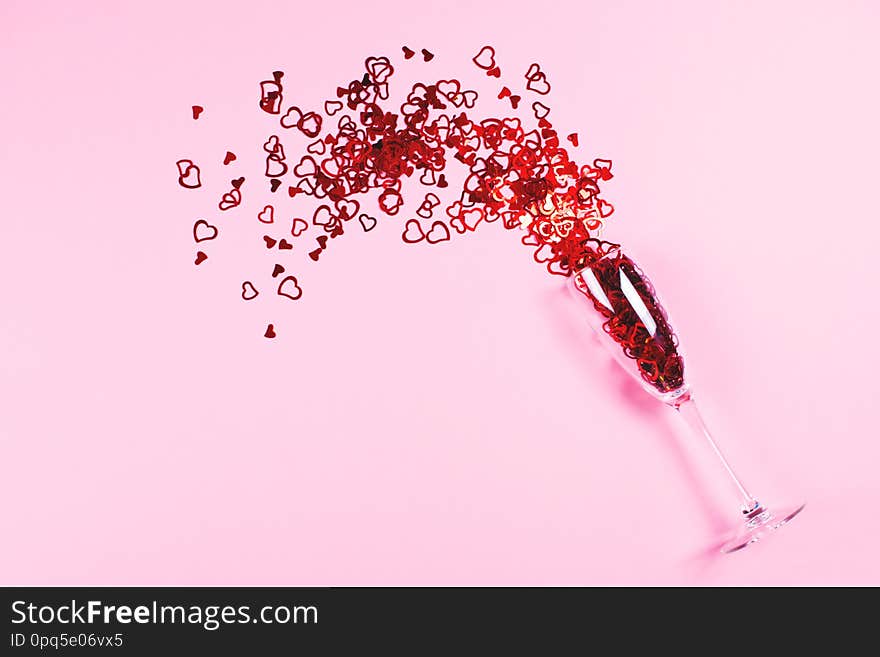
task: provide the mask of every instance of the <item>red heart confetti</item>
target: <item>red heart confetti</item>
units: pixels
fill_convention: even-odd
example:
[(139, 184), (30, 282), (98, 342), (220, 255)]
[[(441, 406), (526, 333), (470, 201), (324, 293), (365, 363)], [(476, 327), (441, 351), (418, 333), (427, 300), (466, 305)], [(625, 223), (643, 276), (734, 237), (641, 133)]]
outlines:
[(247, 301), (251, 300), (257, 297), (259, 293), (252, 283), (250, 281), (246, 281), (242, 283), (242, 298)]
[(190, 189), (195, 189), (201, 187), (200, 172), (200, 168), (190, 160), (186, 159), (178, 160), (176, 164), (178, 171), (178, 183), (183, 187)]
[(448, 228), (444, 222), (440, 221), (434, 221), (430, 230), (425, 236), (428, 242), (433, 244), (450, 240), (450, 233)]
[(260, 222), (267, 224), (273, 223), (274, 219), (274, 209), (272, 205), (266, 205), (260, 212), (257, 217)]
[(491, 70), (496, 66), (495, 59), (495, 51), (493, 47), (486, 45), (479, 52), (472, 60), (479, 68), (486, 70)]
[(204, 252), (200, 251), (198, 251), (194, 262), (195, 262), (196, 265), (199, 265), (207, 259), (208, 257)]
[(301, 298), (302, 294), (302, 290), (298, 283), (297, 278), (293, 276), (286, 276), (280, 283), (277, 290), (277, 294), (288, 298), (292, 300), (297, 300)]
[(425, 239), (425, 234), (418, 220), (414, 219), (411, 219), (406, 222), (405, 229), (402, 235), (403, 241), (410, 244), (419, 242)]
[(300, 218), (293, 218), (291, 233), (293, 237), (297, 237), (307, 230), (309, 224), (304, 220)]
[(377, 224), (377, 220), (373, 217), (365, 214), (361, 214), (358, 219), (362, 227), (365, 232), (370, 232)]
[(197, 105), (193, 105), (192, 108), (192, 116), (194, 120), (197, 120), (205, 109), (201, 106)]
[[(355, 216), (365, 233), (374, 230), (379, 221), (360, 209), (374, 203), (381, 213), (394, 217), (405, 206), (412, 213), (402, 228), (403, 242), (436, 244), (451, 241), (452, 229), (463, 236), (479, 229), (481, 224), (495, 223), (507, 230), (523, 230), (522, 243), (533, 249), (533, 258), (553, 274), (566, 275), (604, 248), (593, 236), (615, 209), (600, 196), (600, 184), (612, 178), (611, 161), (599, 158), (580, 166), (561, 145), (579, 146), (575, 131), (562, 138), (549, 120), (550, 106), (531, 101), (529, 119), (480, 114), (480, 95), (457, 78), (417, 81), (401, 93), (399, 107), (389, 102), (394, 68), (388, 56), (367, 56), (362, 69), (335, 86), (334, 96), (322, 100), (323, 116), (283, 102), (282, 71), (260, 82), (259, 108), (276, 116), (283, 129), (295, 128), (311, 140), (306, 147), (298, 144), (290, 164), (278, 135), (271, 135), (262, 145), (270, 190), (275, 193), (287, 174), (295, 178), (286, 182), (289, 197), (311, 203), (312, 221), (294, 217), (289, 235), (299, 237), (311, 223), (321, 229), (313, 249), (302, 251), (317, 263), (331, 239), (339, 238)], [(508, 99), (511, 109), (518, 110), (523, 98), (504, 83), (494, 47), (485, 45), (471, 60), (486, 75), (500, 80), (499, 100)], [(547, 75), (536, 62), (525, 73), (527, 91), (545, 96), (551, 91)], [(179, 184), (187, 189), (201, 187), (200, 169), (192, 160), (182, 159), (177, 162)], [(229, 210), (242, 204), (242, 175), (220, 199), (220, 210)], [(202, 219), (192, 225), (195, 242), (216, 240), (218, 229)], [(408, 178), (437, 190), (410, 204)], [(273, 223), (275, 206), (261, 204), (251, 209), (261, 223)], [(660, 378), (665, 367), (646, 359), (642, 372)], [(292, 243), (265, 235), (266, 248), (292, 249)], [(286, 286), (290, 299), (302, 294), (297, 282)], [(417, 52), (403, 45), (403, 59), (412, 59)], [(230, 149), (222, 163), (228, 165), (238, 159)], [(426, 63), (435, 55), (423, 47), (420, 54)], [(285, 268), (276, 264), (271, 277), (281, 277)], [(435, 220), (437, 209), (449, 216), (447, 221)], [(208, 255), (198, 251), (196, 262), (203, 262)]]
[(194, 239), (196, 243), (212, 240), (216, 238), (218, 234), (218, 230), (217, 227), (210, 224), (205, 219), (199, 219), (194, 223), (193, 230)]

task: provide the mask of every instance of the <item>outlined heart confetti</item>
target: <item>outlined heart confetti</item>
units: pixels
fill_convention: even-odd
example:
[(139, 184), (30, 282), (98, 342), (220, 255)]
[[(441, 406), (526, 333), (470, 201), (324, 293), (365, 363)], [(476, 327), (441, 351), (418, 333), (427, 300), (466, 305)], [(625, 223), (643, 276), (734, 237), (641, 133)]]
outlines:
[[(579, 147), (578, 132), (558, 132), (550, 120), (551, 108), (545, 99), (522, 102), (525, 93), (547, 96), (551, 89), (547, 74), (536, 61), (526, 69), (523, 81), (505, 83), (503, 54), (487, 43), (465, 55), (461, 77), (453, 74), (444, 59), (420, 44), (417, 48), (404, 45), (394, 58), (381, 54), (366, 56), (362, 69), (339, 81), (330, 96), (317, 101), (322, 113), (305, 109), (317, 99), (297, 95), (293, 85), (286, 89), (284, 71), (274, 71), (258, 83), (259, 94), (254, 100), (255, 114), (268, 113), (286, 138), (290, 159), (281, 138), (274, 134), (242, 150), (237, 144), (224, 144), (214, 152), (225, 153), (221, 164), (216, 154), (208, 158), (217, 168), (234, 164), (242, 173), (267, 177), (270, 194), (285, 186), (288, 193), (267, 204), (266, 188), (258, 186), (243, 197), (244, 176), (233, 179), (217, 205), (225, 213), (247, 202), (254, 240), (286, 263), (264, 269), (259, 279), (244, 274), (241, 295), (246, 302), (257, 298), (259, 288), (277, 281), (276, 296), (299, 301), (304, 293), (297, 277), (286, 274), (286, 266), (345, 266), (345, 260), (325, 257), (331, 241), (343, 238), (356, 217), (361, 232), (370, 233), (383, 221), (395, 224), (403, 242), (427, 247), (452, 242), (453, 231), (462, 237), (491, 225), (522, 233), (521, 243), (532, 250), (532, 259), (555, 275), (569, 275), (596, 241), (594, 234), (615, 209), (601, 197), (600, 185), (612, 178), (610, 159), (596, 158), (588, 164), (575, 163), (566, 147)], [(202, 186), (201, 170), (190, 157), (177, 160), (178, 185), (191, 190)], [(507, 108), (499, 114), (488, 113), (472, 79), (490, 77), (500, 103), (490, 98), (489, 105)], [(221, 230), (206, 219), (191, 219), (193, 239), (198, 245), (216, 240)], [(395, 65), (402, 63), (417, 79), (408, 88), (394, 89)], [(276, 217), (291, 217), (289, 236), (260, 234), (276, 223)], [(235, 153), (262, 153), (258, 171), (248, 156), (240, 161)], [(262, 318), (266, 338), (276, 338), (275, 323)], [(297, 240), (310, 229), (317, 234), (312, 244)], [(204, 264), (209, 254), (198, 250), (194, 263)], [(191, 105), (194, 120), (204, 113), (202, 105)], [(223, 219), (236, 223), (241, 215), (229, 212)], [(239, 229), (229, 231), (219, 222), (226, 240)]]

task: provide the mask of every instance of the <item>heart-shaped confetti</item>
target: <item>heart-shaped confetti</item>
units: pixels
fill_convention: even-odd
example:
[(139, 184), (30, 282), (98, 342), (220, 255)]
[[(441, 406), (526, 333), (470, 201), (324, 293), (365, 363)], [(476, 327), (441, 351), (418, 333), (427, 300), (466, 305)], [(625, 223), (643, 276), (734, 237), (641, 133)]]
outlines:
[(267, 205), (259, 212), (257, 217), (260, 222), (267, 224), (273, 223), (274, 219), (274, 207), (271, 205)]
[(201, 187), (200, 170), (191, 160), (183, 159), (176, 162), (178, 170), (178, 183), (183, 187), (189, 189), (195, 189)]
[[(528, 117), (493, 117), (480, 112), (481, 94), (452, 77), (435, 82), (418, 79), (399, 95), (400, 105), (388, 103), (394, 67), (386, 56), (366, 57), (363, 68), (333, 87), (336, 95), (320, 100), (321, 114), (283, 103), (282, 71), (259, 83), (261, 110), (277, 116), (281, 126), (310, 137), (303, 143), (294, 137), (288, 147), (296, 149), (289, 164), (279, 136), (271, 135), (263, 144), (266, 177), (273, 194), (283, 185), (307, 214), (292, 219), (289, 237), (300, 237), (312, 223), (321, 228), (308, 258), (317, 262), (331, 240), (342, 235), (355, 217), (365, 233), (377, 227), (377, 218), (360, 210), (376, 202), (379, 211), (394, 217), (405, 206), (411, 212), (401, 231), (403, 242), (437, 244), (452, 240), (452, 230), (465, 235), (499, 219), (506, 229), (523, 229), (536, 258), (552, 274), (568, 275), (587, 251), (593, 252), (592, 234), (615, 209), (600, 197), (599, 183), (612, 178), (610, 161), (596, 159), (592, 164), (578, 165), (565, 149), (579, 144), (577, 132), (559, 133), (549, 120), (550, 106), (529, 98), (531, 111)], [(473, 63), (489, 77), (498, 79), (499, 97), (516, 111), (523, 102), (521, 87), (503, 78), (494, 47), (486, 45), (473, 58)], [(534, 62), (525, 73), (527, 91), (543, 96), (550, 92), (549, 76)], [(202, 187), (199, 167), (189, 158), (177, 162), (178, 183), (185, 188)], [(243, 204), (242, 175), (220, 199), (220, 210), (229, 210)], [(195, 243), (216, 240), (220, 231), (202, 218), (192, 226)], [(261, 224), (274, 224), (275, 205), (261, 204), (249, 209)], [(285, 238), (262, 236), (267, 249), (290, 250), (294, 245)], [(302, 289), (288, 276), (278, 287), (289, 298), (299, 298)], [(439, 192), (411, 198), (406, 185), (416, 181)], [(250, 280), (241, 285), (243, 297), (252, 299), (258, 292)], [(232, 150), (226, 150), (222, 165), (227, 166), (239, 160)], [(403, 59), (414, 59), (417, 50), (402, 46)], [(277, 263), (271, 277), (280, 279), (286, 270)], [(421, 47), (423, 61), (432, 61), (435, 54)], [(208, 254), (198, 251), (195, 263), (204, 262)], [(438, 191), (449, 188), (452, 193), (447, 199)], [(664, 368), (652, 365), (659, 378)], [(254, 167), (250, 158), (240, 166)], [(295, 180), (283, 181), (285, 175), (295, 175)]]
[(549, 93), (551, 87), (547, 80), (546, 76), (543, 72), (539, 72), (533, 77), (529, 78), (525, 88), (527, 89), (541, 95), (545, 95)]
[(225, 211), (237, 207), (241, 202), (241, 193), (238, 189), (234, 189), (223, 195), (219, 204), (219, 210)]
[(358, 219), (362, 227), (365, 232), (370, 232), (377, 224), (377, 220), (373, 217), (366, 214), (361, 214)]
[(291, 106), (280, 120), (280, 125), (284, 128), (289, 129), (297, 127), (297, 126), (303, 115), (302, 111), (297, 106)]
[(493, 47), (487, 45), (482, 48), (476, 56), (471, 59), (480, 69), (489, 70), (496, 66), (495, 59), (495, 51)]
[(205, 219), (199, 219), (194, 223), (193, 230), (194, 239), (196, 243), (215, 239), (218, 235), (218, 228), (210, 224)]
[(297, 300), (301, 298), (302, 294), (302, 290), (298, 283), (297, 278), (293, 276), (286, 276), (280, 283), (277, 290), (277, 294), (288, 298), (292, 300)]
[(448, 228), (444, 222), (440, 221), (435, 221), (426, 235), (426, 239), (429, 243), (434, 244), (441, 242), (448, 241), (450, 238), (450, 233)]
[(247, 301), (251, 300), (257, 297), (259, 293), (252, 283), (250, 281), (246, 281), (242, 283), (242, 298)]
[(306, 231), (308, 227), (308, 223), (304, 220), (300, 218), (294, 218), (292, 224), (291, 233), (293, 237), (297, 237)]
[(405, 229), (402, 235), (403, 241), (409, 244), (417, 243), (425, 239), (425, 235), (423, 230), (419, 221), (415, 219), (411, 219), (406, 222)]

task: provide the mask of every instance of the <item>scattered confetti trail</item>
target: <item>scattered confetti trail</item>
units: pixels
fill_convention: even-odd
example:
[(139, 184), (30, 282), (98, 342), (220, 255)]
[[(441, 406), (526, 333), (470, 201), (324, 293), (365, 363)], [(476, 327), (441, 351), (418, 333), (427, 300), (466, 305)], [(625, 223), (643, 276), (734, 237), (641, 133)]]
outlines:
[[(479, 93), (454, 78), (415, 82), (402, 98), (392, 101), (391, 82), (396, 70), (389, 56), (367, 56), (363, 71), (336, 89), (335, 97), (324, 100), (320, 112), (291, 104), (282, 70), (259, 82), (255, 108), (277, 118), (279, 129), (253, 148), (261, 153), (262, 170), (232, 179), (221, 197), (206, 204), (206, 210), (221, 215), (243, 206), (249, 188), (262, 178), (270, 191), (279, 201), (254, 207), (251, 215), (262, 234), (262, 249), (307, 253), (302, 266), (314, 266), (338, 238), (353, 227), (369, 233), (382, 221), (394, 221), (400, 228), (401, 241), (408, 245), (442, 245), (492, 223), (520, 234), (520, 241), (533, 250), (533, 258), (553, 274), (567, 276), (597, 259), (609, 244), (596, 239), (596, 232), (614, 208), (600, 196), (600, 183), (612, 179), (611, 160), (598, 158), (582, 166), (573, 161), (549, 119), (551, 83), (538, 63), (531, 64), (517, 83), (504, 84), (495, 48), (486, 44), (471, 59), (479, 74), (498, 80), (497, 98), (510, 106), (510, 116), (484, 116), (479, 113)], [(276, 285), (243, 279), (240, 294), (245, 302), (257, 298), (260, 288), (274, 288), (280, 302), (301, 300), (304, 291), (295, 275), (289, 274)], [(199, 248), (194, 264), (207, 261), (210, 243), (223, 232), (208, 219), (196, 218), (191, 231)], [(200, 190), (202, 170), (192, 159), (182, 158), (176, 162), (179, 186), (189, 190)], [(403, 65), (435, 71), (439, 60), (429, 49), (402, 47)], [(284, 208), (284, 198), (311, 197), (311, 213), (291, 218)], [(286, 134), (299, 134), (311, 141), (296, 152), (285, 148)], [(218, 168), (236, 168), (237, 155), (228, 149)], [(463, 171), (464, 182), (454, 188), (447, 178), (455, 167)], [(366, 198), (375, 200), (378, 217), (361, 210)], [(276, 279), (287, 270), (277, 263), (266, 275)], [(267, 324), (264, 337), (276, 338), (275, 324)], [(575, 148), (579, 143), (577, 132), (563, 138)], [(192, 117), (199, 120), (205, 109), (193, 104)], [(673, 363), (667, 367), (667, 379), (675, 376)], [(664, 362), (647, 367), (651, 376)]]

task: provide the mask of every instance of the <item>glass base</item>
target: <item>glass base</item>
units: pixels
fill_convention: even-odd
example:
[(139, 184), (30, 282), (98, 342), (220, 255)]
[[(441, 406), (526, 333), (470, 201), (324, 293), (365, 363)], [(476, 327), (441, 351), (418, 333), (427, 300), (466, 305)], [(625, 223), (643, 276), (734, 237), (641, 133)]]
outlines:
[(751, 511), (746, 514), (744, 525), (725, 541), (721, 547), (721, 552), (728, 553), (739, 551), (760, 540), (764, 540), (789, 522), (804, 509), (805, 504), (787, 506), (771, 509), (758, 505)]

